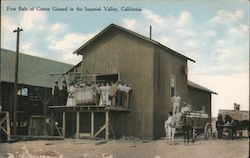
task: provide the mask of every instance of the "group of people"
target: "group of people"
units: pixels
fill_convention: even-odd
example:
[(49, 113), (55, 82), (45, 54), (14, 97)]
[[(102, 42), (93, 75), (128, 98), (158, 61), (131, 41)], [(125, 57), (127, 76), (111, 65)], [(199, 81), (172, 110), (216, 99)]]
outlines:
[[(216, 123), (216, 127), (218, 134), (218, 138), (221, 139), (223, 138), (223, 132), (225, 127), (229, 133), (229, 137), (233, 139), (237, 136), (237, 129), (245, 129), (245, 127), (248, 127), (246, 126), (244, 127), (244, 123), (245, 121), (240, 122), (242, 121), (235, 120), (230, 116), (229, 115), (225, 115), (224, 117), (220, 114), (219, 113), (217, 119)], [(249, 127), (249, 123), (248, 121), (248, 125)]]
[(58, 84), (58, 82), (55, 82), (54, 91), (55, 105), (61, 105), (72, 106), (88, 104), (95, 104), (101, 106), (115, 106), (119, 107), (128, 108), (130, 95), (131, 87), (130, 85), (126, 83), (121, 81), (116, 81), (118, 82), (102, 82), (98, 83), (90, 82), (89, 83), (85, 82), (73, 82), (69, 84), (69, 88), (67, 88), (67, 84), (63, 82), (62, 90), (64, 91), (67, 90), (65, 94), (67, 99), (62, 101), (58, 101), (58, 99), (61, 95), (60, 90)]
[(98, 96), (97, 100), (99, 100), (99, 105), (116, 106), (121, 107), (128, 108), (129, 104), (129, 100), (130, 96), (131, 87), (130, 85), (126, 83), (121, 81), (117, 81), (116, 83), (113, 82), (112, 81), (110, 85), (107, 81), (105, 86), (105, 83), (100, 83), (102, 84), (98, 87), (96, 87), (97, 95)]
[(60, 89), (58, 81), (56, 81), (54, 86), (53, 89), (52, 94), (54, 97), (53, 96), (54, 100), (54, 105), (57, 106), (66, 105), (67, 100), (68, 96), (68, 92), (67, 83), (68, 82), (64, 81), (63, 80), (62, 85)]
[(173, 144), (174, 142), (174, 138), (176, 130), (176, 126), (177, 127), (179, 122), (180, 122), (181, 117), (187, 114), (190, 110), (186, 103), (183, 103), (183, 107), (182, 105), (180, 112), (179, 110), (181, 105), (181, 98), (177, 92), (172, 98), (172, 106), (173, 112), (169, 112), (169, 114), (168, 118), (164, 123), (164, 127), (166, 135), (166, 139), (168, 140), (170, 144)]

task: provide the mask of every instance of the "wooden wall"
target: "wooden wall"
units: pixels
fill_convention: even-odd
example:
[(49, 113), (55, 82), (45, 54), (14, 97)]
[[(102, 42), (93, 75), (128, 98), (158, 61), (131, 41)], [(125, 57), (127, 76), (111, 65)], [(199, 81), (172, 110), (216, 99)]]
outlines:
[[(168, 112), (172, 110), (170, 91), (170, 75), (176, 75), (176, 90), (180, 95), (183, 102), (191, 103), (187, 82), (187, 75), (183, 71), (183, 67), (187, 67), (187, 59), (178, 56), (172, 53), (168, 52), (164, 49), (149, 42), (128, 33), (124, 31), (113, 28), (106, 31), (101, 37), (97, 38), (83, 49), (85, 55), (83, 62), (77, 69), (78, 72), (84, 72), (105, 74), (119, 74), (121, 80), (128, 82), (132, 85), (132, 89), (130, 107), (131, 112), (127, 113), (112, 113), (113, 119), (112, 123), (117, 136), (125, 135), (149, 139), (159, 138), (165, 135), (163, 125), (168, 116)], [(204, 99), (205, 103), (207, 100), (211, 101), (211, 98), (205, 98)], [(191, 95), (196, 95), (195, 93)]]
[(96, 40), (88, 46), (85, 50), (86, 55), (82, 65), (80, 66), (83, 68), (83, 72), (97, 73), (106, 74), (104, 73), (112, 74), (117, 73), (120, 75), (120, 79), (127, 82), (131, 84), (132, 88), (131, 97), (130, 108), (131, 112), (125, 113), (114, 114), (115, 120), (113, 123), (114, 128), (117, 135), (121, 135), (134, 136), (144, 138), (153, 138), (153, 69), (153, 47), (151, 43), (147, 42), (120, 30), (113, 29), (106, 32), (104, 36)]
[(192, 109), (196, 111), (200, 111), (202, 110), (202, 106), (205, 106), (205, 111), (211, 118), (211, 93), (194, 88), (190, 87), (188, 88), (189, 90), (189, 95), (192, 106)]
[(187, 76), (184, 72), (183, 74), (182, 68), (183, 66), (187, 66), (187, 62), (185, 58), (181, 58), (177, 56), (167, 52), (161, 48), (159, 47), (155, 47), (154, 52), (155, 52), (154, 61), (154, 116), (154, 138), (159, 138), (165, 136), (164, 125), (164, 121), (167, 119), (169, 110), (170, 111), (172, 111), (172, 108), (170, 92), (170, 76), (175, 74), (176, 78), (176, 92), (178, 92), (181, 97), (182, 101), (187, 102), (189, 102), (187, 86)]

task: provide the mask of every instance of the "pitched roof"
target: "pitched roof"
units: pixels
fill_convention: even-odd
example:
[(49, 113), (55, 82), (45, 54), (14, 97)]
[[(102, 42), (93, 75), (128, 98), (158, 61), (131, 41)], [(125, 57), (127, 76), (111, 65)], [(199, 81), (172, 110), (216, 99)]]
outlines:
[(249, 120), (249, 111), (243, 111), (229, 110), (223, 110), (219, 109), (219, 114), (220, 114), (225, 117), (227, 115), (231, 116), (234, 120), (238, 120), (240, 121), (245, 120)]
[(204, 91), (218, 95), (217, 94), (217, 93), (200, 85), (193, 82), (192, 81), (188, 81), (188, 86), (190, 86), (190, 87)]
[(109, 30), (114, 29), (118, 29), (124, 31), (137, 37), (141, 38), (141, 39), (151, 43), (162, 48), (168, 52), (169, 52), (179, 57), (189, 60), (193, 62), (195, 62), (194, 60), (183, 55), (169, 48), (154, 40), (145, 36), (139, 34), (130, 30), (124, 28), (115, 24), (111, 24), (104, 29), (91, 39), (84, 44), (79, 48), (72, 53), (80, 55), (78, 54), (81, 54), (82, 56), (84, 48), (87, 46), (91, 43), (96, 39), (103, 35), (103, 34)]
[[(23, 53), (19, 53), (19, 65), (18, 82), (19, 84), (23, 84), (42, 87), (52, 87), (54, 83), (60, 76), (53, 76), (49, 74), (58, 73), (63, 73), (67, 71), (71, 68), (73, 67), (73, 65), (67, 64), (60, 62), (42, 58), (24, 54)], [(14, 51), (3, 49), (1, 47), (1, 71), (0, 80), (5, 82), (9, 82), (13, 83), (14, 82), (15, 74), (15, 62), (16, 54)]]

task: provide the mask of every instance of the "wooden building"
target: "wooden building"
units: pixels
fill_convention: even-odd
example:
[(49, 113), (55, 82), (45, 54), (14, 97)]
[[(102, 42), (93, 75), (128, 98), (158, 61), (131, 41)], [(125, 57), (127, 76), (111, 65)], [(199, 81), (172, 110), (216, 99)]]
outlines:
[(115, 130), (116, 135), (134, 136), (146, 139), (154, 139), (164, 136), (163, 122), (167, 119), (169, 111), (172, 111), (171, 98), (177, 91), (181, 97), (183, 102), (190, 103), (193, 105), (195, 110), (202, 110), (202, 106), (205, 106), (206, 111), (211, 117), (211, 95), (213, 92), (201, 86), (187, 80), (187, 61), (195, 62), (195, 61), (165, 46), (154, 40), (136, 33), (114, 24), (111, 24), (78, 49), (74, 51), (75, 54), (83, 56), (83, 61), (76, 65), (71, 71), (71, 73), (75, 72), (83, 74), (91, 73), (98, 74), (110, 74), (117, 75), (120, 80), (125, 81), (131, 84), (132, 88), (129, 112), (123, 113), (113, 114), (114, 120), (112, 123)]
[[(58, 80), (61, 76), (53, 76), (50, 74), (57, 73), (62, 73), (68, 70), (74, 66), (67, 64), (55, 61), (37, 57), (19, 53), (19, 66), (18, 89), (18, 94), (17, 117), (17, 135), (26, 135), (30, 134), (41, 135), (48, 132), (43, 130), (45, 129), (41, 129), (38, 133), (33, 131), (29, 128), (30, 124), (30, 119), (38, 119), (43, 120), (42, 116), (43, 117), (48, 115), (48, 111), (47, 107), (53, 103), (51, 102), (52, 96), (52, 89), (54, 82)], [(8, 111), (10, 114), (10, 120), (12, 123), (13, 113), (13, 105), (14, 85), (15, 63), (16, 53), (12, 51), (1, 48), (1, 80), (1, 101), (2, 111)], [(63, 81), (62, 77), (59, 83)], [(13, 123), (10, 124), (13, 125)]]

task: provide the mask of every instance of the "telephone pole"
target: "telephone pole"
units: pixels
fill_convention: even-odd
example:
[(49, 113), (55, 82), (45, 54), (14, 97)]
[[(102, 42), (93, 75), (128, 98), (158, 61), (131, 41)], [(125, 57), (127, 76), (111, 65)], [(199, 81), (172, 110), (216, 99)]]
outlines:
[(14, 98), (13, 113), (13, 134), (16, 135), (17, 133), (17, 125), (16, 127), (17, 119), (17, 110), (18, 98), (17, 94), (18, 90), (18, 71), (19, 55), (19, 33), (24, 30), (22, 30), (22, 29), (18, 27), (17, 29), (12, 32), (16, 33), (17, 31), (17, 35), (16, 50), (16, 55), (15, 70), (15, 75), (14, 90)]

